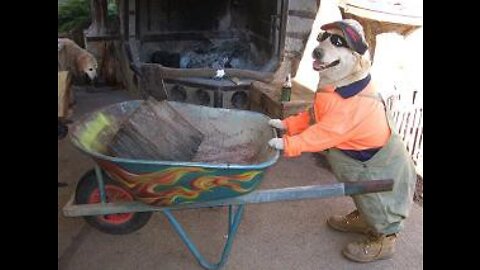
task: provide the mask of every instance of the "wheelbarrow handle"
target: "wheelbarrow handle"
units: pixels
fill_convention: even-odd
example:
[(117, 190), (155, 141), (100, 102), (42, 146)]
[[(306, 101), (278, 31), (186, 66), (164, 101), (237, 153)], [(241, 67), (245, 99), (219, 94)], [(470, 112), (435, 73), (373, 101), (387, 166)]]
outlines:
[(80, 205), (73, 205), (73, 200), (66, 205), (63, 210), (65, 216), (70, 216), (101, 215), (134, 212), (138, 212), (161, 211), (165, 209), (169, 209), (173, 210), (180, 209), (189, 209), (235, 205), (252, 204), (313, 199), (318, 199), (335, 197), (356, 195), (370, 193), (392, 191), (394, 182), (390, 179), (384, 180), (361, 181), (354, 183), (340, 183), (323, 185), (303, 186), (274, 189), (257, 190), (241, 196), (219, 200), (187, 204), (182, 204), (168, 207), (152, 206), (137, 201), (133, 202)]
[(344, 186), (344, 193), (349, 196), (353, 195), (370, 193), (381, 192), (391, 191), (393, 188), (394, 183), (393, 180), (389, 179), (388, 180), (384, 180), (364, 181), (345, 183)]

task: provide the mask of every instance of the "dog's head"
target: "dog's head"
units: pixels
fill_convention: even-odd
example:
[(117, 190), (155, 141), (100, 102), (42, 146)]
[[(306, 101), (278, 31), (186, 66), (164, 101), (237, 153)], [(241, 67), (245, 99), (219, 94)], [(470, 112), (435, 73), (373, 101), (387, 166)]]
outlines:
[(314, 50), (312, 54), (314, 60), (313, 65), (313, 69), (319, 72), (320, 77), (319, 86), (332, 85), (336, 87), (347, 85), (364, 78), (369, 73), (370, 67), (370, 56), (368, 52), (368, 46), (365, 40), (365, 35), (362, 27), (356, 20), (347, 19), (323, 25), (321, 28), (324, 31), (319, 34), (317, 40), (319, 44)]
[(88, 53), (84, 53), (78, 58), (77, 62), (79, 71), (80, 71), (88, 76), (88, 77), (92, 82), (97, 76), (97, 74), (98, 64), (94, 56)]

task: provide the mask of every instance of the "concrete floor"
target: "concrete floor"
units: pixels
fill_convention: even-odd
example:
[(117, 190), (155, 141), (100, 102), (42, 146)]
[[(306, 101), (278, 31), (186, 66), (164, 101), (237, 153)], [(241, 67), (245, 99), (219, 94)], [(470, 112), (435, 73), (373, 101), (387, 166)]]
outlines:
[[(336, 232), (326, 226), (325, 221), (331, 215), (337, 213), (347, 213), (355, 207), (349, 197), (327, 199), (248, 205), (234, 242), (230, 258), (224, 269), (231, 270), (260, 269), (265, 270), (302, 269), (306, 270), (329, 269), (423, 269), (423, 208), (415, 204), (407, 221), (405, 230), (400, 236), (397, 246), (397, 252), (393, 259), (366, 264), (359, 264), (348, 261), (339, 252), (349, 242), (362, 237), (355, 234)], [(92, 161), (73, 147), (68, 140), (61, 140), (58, 146), (58, 181), (66, 182), (69, 186), (58, 189), (58, 269), (67, 270), (100, 270), (113, 269), (117, 270), (188, 269), (201, 269), (168, 223), (165, 217), (159, 213), (153, 215), (148, 224), (140, 230), (129, 235), (116, 236), (105, 234), (93, 229), (80, 218), (68, 218), (63, 216), (61, 210), (71, 195), (79, 177), (93, 166)], [(325, 167), (322, 158), (307, 153), (299, 158), (287, 159), (282, 158), (268, 170), (260, 188), (267, 188), (334, 183), (334, 177)], [(222, 208), (186, 210), (174, 212), (206, 258), (214, 261), (221, 251), (226, 231), (226, 210)], [(86, 93), (79, 89), (74, 117), (104, 105), (130, 99), (123, 91)]]

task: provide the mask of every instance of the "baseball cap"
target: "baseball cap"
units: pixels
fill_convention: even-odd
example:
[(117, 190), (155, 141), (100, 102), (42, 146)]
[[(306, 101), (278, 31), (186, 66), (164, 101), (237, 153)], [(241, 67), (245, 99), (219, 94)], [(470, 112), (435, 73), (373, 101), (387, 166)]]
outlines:
[(368, 48), (368, 45), (365, 40), (364, 36), (363, 27), (357, 21), (350, 19), (345, 19), (347, 20), (338, 21), (326, 24), (321, 27), (322, 30), (337, 29), (341, 30), (350, 48), (358, 53), (363, 55)]

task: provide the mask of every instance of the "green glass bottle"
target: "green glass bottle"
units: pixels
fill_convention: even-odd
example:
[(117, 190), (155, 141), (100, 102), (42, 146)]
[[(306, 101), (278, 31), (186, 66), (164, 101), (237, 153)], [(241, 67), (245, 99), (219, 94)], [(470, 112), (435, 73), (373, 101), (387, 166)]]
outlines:
[(291, 98), (291, 90), (292, 86), (291, 79), (291, 74), (289, 73), (286, 78), (286, 80), (282, 87), (281, 94), (281, 102), (289, 102)]

